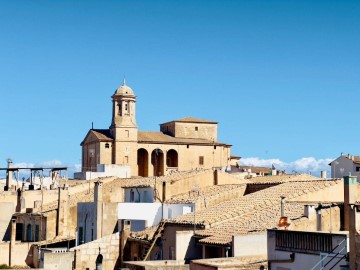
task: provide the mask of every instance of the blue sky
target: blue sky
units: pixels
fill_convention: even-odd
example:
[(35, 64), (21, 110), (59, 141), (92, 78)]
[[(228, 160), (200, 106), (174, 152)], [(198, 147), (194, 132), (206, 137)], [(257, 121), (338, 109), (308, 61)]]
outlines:
[(2, 124), (0, 135), (0, 167), (4, 167), (6, 157), (12, 157), (15, 163), (34, 164), (59, 164), (73, 166), (80, 163), (81, 153), (80, 143), (93, 123), (95, 128), (108, 128), (111, 120), (111, 95), (122, 82), (124, 75), (137, 96), (137, 121), (140, 130), (159, 130), (159, 123), (188, 116), (219, 121), (219, 140), (233, 145), (232, 152), (243, 157), (246, 163), (267, 165), (276, 162), (289, 170), (317, 171), (324, 167), (328, 160), (344, 153), (360, 154), (360, 147), (357, 141), (360, 128), (357, 122), (360, 87), (360, 1), (219, 1), (207, 0), (203, 1), (0, 1), (0, 111)]

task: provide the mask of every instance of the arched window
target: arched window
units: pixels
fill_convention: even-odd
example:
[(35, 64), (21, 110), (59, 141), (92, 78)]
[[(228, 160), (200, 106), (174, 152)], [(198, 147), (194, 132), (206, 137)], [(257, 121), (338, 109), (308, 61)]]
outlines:
[(176, 150), (172, 149), (167, 152), (166, 163), (166, 165), (169, 167), (178, 167), (178, 154)]
[(153, 166), (153, 175), (156, 176), (163, 176), (164, 174), (164, 154), (162, 150), (157, 148), (152, 151), (151, 158), (151, 162)]
[(140, 148), (137, 152), (137, 156), (138, 174), (140, 176), (147, 177), (148, 175), (148, 157), (149, 155), (146, 149)]
[(96, 262), (96, 270), (102, 270), (102, 265), (103, 257), (100, 253), (97, 257)]

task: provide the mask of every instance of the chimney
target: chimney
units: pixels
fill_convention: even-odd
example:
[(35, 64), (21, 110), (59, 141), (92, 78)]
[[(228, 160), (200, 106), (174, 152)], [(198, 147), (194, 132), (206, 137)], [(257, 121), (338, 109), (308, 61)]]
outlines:
[(281, 217), (284, 217), (285, 215), (285, 198), (287, 197), (284, 196), (279, 197), (281, 198)]
[(321, 170), (321, 178), (323, 179), (327, 179), (327, 173), (324, 169), (322, 172)]
[[(4, 188), (4, 192), (5, 191), (11, 190), (11, 187), (13, 183), (12, 178), (12, 173), (14, 173), (10, 170), (7, 170), (6, 177), (6, 184)], [(11, 159), (9, 158), (7, 159), (8, 165), (8, 169), (12, 169), (13, 167), (13, 163)]]
[(320, 203), (316, 209), (315, 207), (316, 212), (317, 222), (316, 230), (318, 231), (322, 231), (322, 210), (323, 208), (321, 204)]
[(349, 175), (350, 176), (344, 176), (344, 226), (346, 231), (349, 231), (350, 227), (350, 221), (349, 219), (351, 210), (349, 204), (355, 204), (355, 203), (357, 199), (357, 178), (358, 177)]
[(93, 184), (95, 184), (94, 191), (94, 202), (102, 202), (103, 200), (102, 183), (101, 181), (97, 181)]
[(277, 170), (276, 169), (272, 169), (272, 174), (270, 175), (274, 176), (277, 175)]
[(306, 216), (309, 220), (310, 221), (311, 221), (316, 219), (316, 211), (314, 206), (312, 205), (305, 205), (304, 208), (304, 216)]

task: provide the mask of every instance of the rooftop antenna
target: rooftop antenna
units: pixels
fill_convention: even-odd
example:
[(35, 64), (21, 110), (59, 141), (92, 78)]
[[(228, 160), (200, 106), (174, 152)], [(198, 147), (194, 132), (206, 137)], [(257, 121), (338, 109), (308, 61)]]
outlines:
[(126, 80), (124, 75), (123, 82), (123, 86), (126, 86)]
[(93, 123), (92, 121), (92, 125), (91, 129), (93, 129)]

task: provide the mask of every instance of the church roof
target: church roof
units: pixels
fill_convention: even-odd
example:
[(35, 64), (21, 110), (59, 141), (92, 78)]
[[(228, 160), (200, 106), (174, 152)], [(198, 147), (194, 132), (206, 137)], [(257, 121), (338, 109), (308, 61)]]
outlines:
[[(156, 132), (138, 131), (138, 143), (150, 143), (173, 144), (179, 144), (202, 145), (218, 145), (216, 146), (224, 145), (228, 145), (220, 142), (214, 142), (211, 140), (202, 139), (184, 138), (179, 138), (170, 136), (165, 134), (161, 132)], [(81, 145), (85, 142), (90, 134), (94, 134), (98, 141), (107, 141), (111, 142), (113, 139), (109, 129), (91, 129), (86, 136)]]
[(227, 145), (224, 143), (218, 142), (214, 142), (211, 140), (202, 139), (184, 138), (172, 137), (174, 136), (167, 135), (161, 132), (152, 132), (138, 131), (138, 142), (141, 143), (153, 143), (174, 144), (190, 144), (211, 145)]
[(99, 139), (104, 140), (113, 140), (109, 129), (93, 129), (92, 131), (95, 136)]
[(187, 117), (183, 118), (166, 122), (163, 124), (174, 122), (191, 123), (203, 123), (214, 124), (218, 124), (218, 122), (202, 119), (190, 117)]
[(106, 141), (110, 142), (114, 140), (113, 139), (112, 137), (109, 129), (90, 129), (85, 138), (80, 145), (84, 145), (82, 144), (86, 141), (90, 134), (92, 134), (96, 137), (98, 141)]
[(130, 87), (126, 85), (126, 82), (124, 78), (123, 85), (116, 89), (114, 96), (115, 95), (120, 95), (135, 96), (133, 91)]

